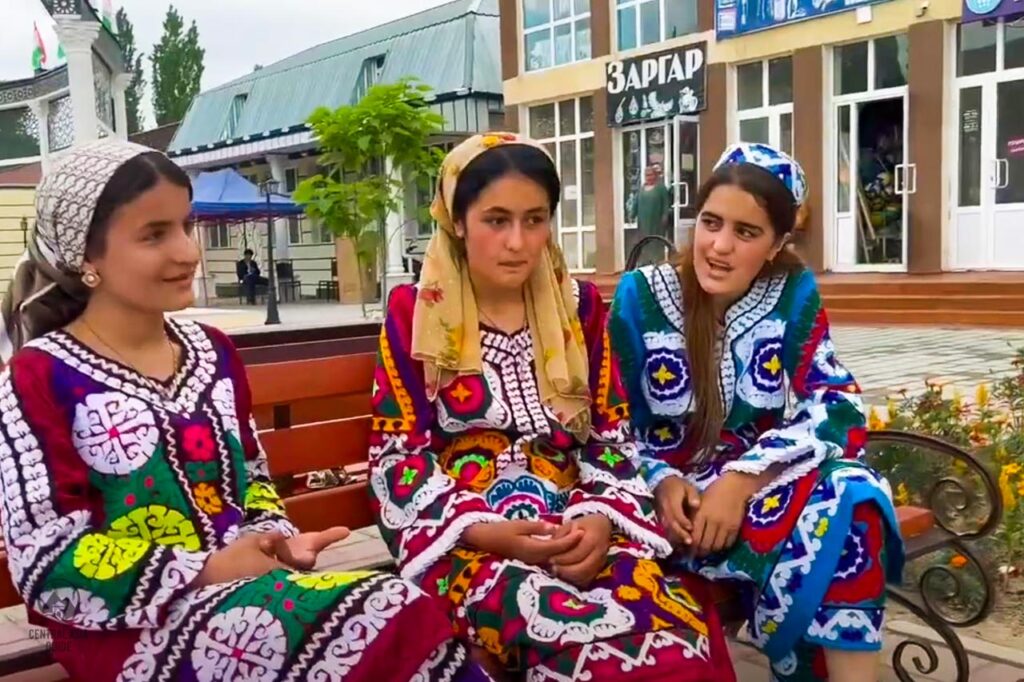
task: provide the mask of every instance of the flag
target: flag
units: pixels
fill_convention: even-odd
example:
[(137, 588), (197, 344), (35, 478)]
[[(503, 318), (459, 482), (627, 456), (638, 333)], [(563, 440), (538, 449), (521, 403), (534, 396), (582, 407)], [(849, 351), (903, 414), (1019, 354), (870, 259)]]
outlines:
[(44, 42), (41, 35), (36, 22), (33, 23), (34, 32), (34, 41), (35, 45), (32, 56), (32, 63), (34, 71), (39, 71), (43, 69), (48, 59)]
[(111, 32), (114, 32), (114, 14), (112, 6), (112, 0), (104, 0), (103, 3), (101, 17), (101, 22), (106, 29)]

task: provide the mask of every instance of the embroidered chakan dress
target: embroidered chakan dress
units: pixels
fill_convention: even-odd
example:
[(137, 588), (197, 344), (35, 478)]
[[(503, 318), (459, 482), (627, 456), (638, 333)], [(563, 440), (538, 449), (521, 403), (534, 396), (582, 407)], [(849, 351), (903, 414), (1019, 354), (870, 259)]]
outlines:
[(170, 322), (167, 330), (184, 348), (182, 367), (165, 386), (96, 354), (62, 330), (29, 342), (14, 358), (0, 380), (0, 471), (3, 488), (3, 528), (11, 576), (29, 608), (30, 620), (51, 630), (55, 657), (75, 680), (335, 680), (339, 681), (448, 680), (460, 674), (476, 675), (464, 647), (453, 639), (446, 614), (416, 587), (392, 576), (370, 572), (310, 572), (276, 570), (261, 577), (190, 589), (210, 554), (245, 534), (272, 531), (296, 535), (268, 476), (267, 463), (255, 435), (244, 367), (226, 336), (191, 322)]
[[(677, 559), (677, 565), (712, 579), (741, 580), (749, 603), (749, 627), (754, 641), (769, 657), (777, 680), (825, 679), (823, 647), (850, 650), (877, 650), (881, 647), (885, 582), (901, 578), (903, 551), (887, 481), (863, 463), (866, 430), (860, 390), (852, 375), (838, 361), (813, 275), (808, 271), (762, 278), (727, 311), (719, 359), (719, 380), (726, 418), (716, 454), (709, 465), (690, 467), (693, 452), (685, 436), (694, 398), (686, 351), (680, 277), (674, 267), (665, 263), (624, 274), (616, 293), (609, 322), (612, 345), (626, 380), (635, 435), (644, 450), (643, 472), (652, 491), (665, 477), (684, 475), (702, 491), (729, 470), (758, 475), (774, 465), (781, 473), (750, 502), (738, 541), (733, 547), (701, 559)], [(788, 390), (797, 400), (787, 414)]]
[[(582, 330), (587, 345), (594, 399), (591, 438), (579, 444), (538, 396), (530, 330), (510, 334), (480, 326), (483, 373), (460, 376), (439, 391), (436, 401), (427, 400), (421, 364), (409, 356), (417, 289), (408, 284), (393, 290), (381, 338), (373, 401), (374, 416), (371, 449), (371, 490), (381, 530), (404, 575), (447, 606), (457, 635), (493, 654), (510, 670), (526, 673), (527, 680), (735, 680), (719, 622), (699, 579), (666, 578), (654, 559), (671, 551), (653, 512), (652, 497), (638, 470), (636, 447), (630, 442), (620, 379), (608, 350), (602, 303), (595, 286), (583, 283), (576, 289)], [(597, 513), (613, 521), (613, 541), (606, 565), (588, 589), (578, 589), (539, 568), (461, 545), (461, 535), (470, 525), (516, 519), (540, 519), (558, 523)]]

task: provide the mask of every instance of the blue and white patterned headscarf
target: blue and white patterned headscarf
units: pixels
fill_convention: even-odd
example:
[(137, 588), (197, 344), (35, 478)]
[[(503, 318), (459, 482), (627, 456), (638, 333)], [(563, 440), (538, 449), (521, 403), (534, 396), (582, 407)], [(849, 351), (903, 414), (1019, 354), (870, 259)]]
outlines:
[(807, 194), (807, 184), (804, 171), (797, 161), (787, 154), (769, 145), (761, 143), (736, 143), (727, 148), (714, 167), (715, 172), (724, 165), (749, 163), (758, 166), (780, 179), (792, 194), (796, 205), (800, 206), (805, 202)]

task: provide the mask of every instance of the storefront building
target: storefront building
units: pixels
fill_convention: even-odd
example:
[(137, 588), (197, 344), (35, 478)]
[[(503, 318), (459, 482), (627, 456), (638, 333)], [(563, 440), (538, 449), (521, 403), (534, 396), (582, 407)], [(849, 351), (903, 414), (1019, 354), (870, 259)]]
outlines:
[(807, 261), (819, 271), (920, 274), (960, 270), (1024, 270), (1024, 18), (1024, 0), (931, 0), (893, 0), (818, 6), (810, 0), (501, 0), (502, 60), (507, 125), (548, 142), (563, 172), (564, 197), (557, 223), (569, 263), (582, 272), (610, 274), (620, 271), (639, 232), (637, 198), (651, 165), (670, 191), (670, 236), (682, 243), (693, 223), (697, 189), (728, 142), (767, 141), (795, 154), (806, 169), (810, 186), (809, 213), (798, 242)]

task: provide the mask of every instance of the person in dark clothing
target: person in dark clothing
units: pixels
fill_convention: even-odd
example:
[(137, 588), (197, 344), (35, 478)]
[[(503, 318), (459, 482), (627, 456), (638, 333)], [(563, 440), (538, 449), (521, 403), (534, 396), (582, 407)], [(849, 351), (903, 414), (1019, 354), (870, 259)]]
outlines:
[(256, 305), (256, 293), (258, 285), (268, 285), (268, 280), (261, 276), (261, 272), (259, 266), (254, 259), (254, 253), (252, 249), (245, 249), (242, 259), (236, 262), (236, 272), (238, 280), (241, 285), (246, 296), (247, 304)]

